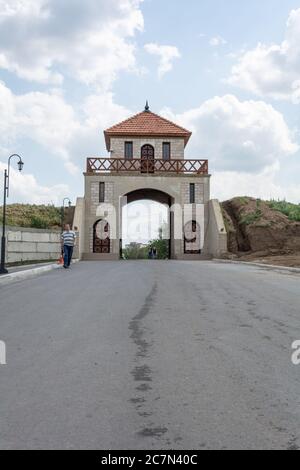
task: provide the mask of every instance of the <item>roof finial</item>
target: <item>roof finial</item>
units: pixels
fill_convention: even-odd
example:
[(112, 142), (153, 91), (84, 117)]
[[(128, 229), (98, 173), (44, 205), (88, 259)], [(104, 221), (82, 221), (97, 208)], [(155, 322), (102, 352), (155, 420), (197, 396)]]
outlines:
[(150, 107), (149, 106), (148, 99), (146, 102), (145, 108), (145, 112), (149, 112), (150, 111)]

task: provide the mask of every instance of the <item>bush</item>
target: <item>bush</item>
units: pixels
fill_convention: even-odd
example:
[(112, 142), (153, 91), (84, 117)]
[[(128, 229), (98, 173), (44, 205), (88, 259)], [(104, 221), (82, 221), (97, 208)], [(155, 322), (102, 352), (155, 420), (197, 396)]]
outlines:
[(43, 229), (47, 229), (49, 226), (47, 220), (41, 216), (33, 215), (31, 218), (30, 224), (31, 228)]
[(260, 209), (256, 209), (256, 211), (242, 216), (240, 222), (240, 224), (249, 225), (260, 220), (262, 216), (263, 215), (261, 210)]
[(240, 203), (240, 204), (244, 205), (248, 204), (248, 203), (250, 199), (249, 197), (245, 196), (241, 197), (238, 197), (237, 199)]
[(285, 201), (277, 201), (273, 200), (268, 203), (270, 208), (277, 211), (282, 213), (287, 216), (290, 220), (295, 221), (300, 221), (300, 205), (289, 203)]
[(164, 239), (155, 239), (157, 240), (152, 240), (149, 244), (149, 246), (147, 252), (152, 248), (150, 247), (156, 248), (157, 252), (157, 259), (167, 259), (169, 256), (169, 241)]

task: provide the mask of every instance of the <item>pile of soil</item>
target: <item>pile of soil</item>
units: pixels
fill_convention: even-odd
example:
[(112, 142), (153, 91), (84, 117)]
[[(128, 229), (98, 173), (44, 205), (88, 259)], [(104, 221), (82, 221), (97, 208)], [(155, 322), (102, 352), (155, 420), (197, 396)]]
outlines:
[(257, 199), (245, 197), (239, 197), (226, 201), (221, 204), (225, 223), (228, 235), (228, 250), (232, 258), (237, 258), (250, 261), (257, 261), (275, 264), (300, 267), (300, 222), (290, 220), (287, 216), (280, 212), (271, 208), (269, 203)]

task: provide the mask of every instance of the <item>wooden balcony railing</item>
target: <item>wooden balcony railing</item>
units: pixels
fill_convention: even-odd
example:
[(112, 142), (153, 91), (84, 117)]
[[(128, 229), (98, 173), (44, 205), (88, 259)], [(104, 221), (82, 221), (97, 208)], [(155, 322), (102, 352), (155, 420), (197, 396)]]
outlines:
[(148, 174), (159, 173), (190, 174), (195, 174), (204, 175), (208, 174), (208, 160), (191, 159), (172, 159), (168, 160), (158, 159), (151, 160), (133, 159), (107, 158), (87, 158), (87, 173), (116, 173), (127, 172), (144, 173)]

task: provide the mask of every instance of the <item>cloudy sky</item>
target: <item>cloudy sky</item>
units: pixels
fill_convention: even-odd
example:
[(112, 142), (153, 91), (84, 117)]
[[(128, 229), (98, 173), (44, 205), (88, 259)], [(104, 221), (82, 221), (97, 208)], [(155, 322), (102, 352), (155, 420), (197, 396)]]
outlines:
[(283, 198), (300, 203), (300, 0), (254, 0), (247, 2), (236, 0), (68, 0), (0, 0), (0, 171), (11, 153), (20, 152), (26, 164), (23, 174), (13, 173), (10, 201), (61, 204), (62, 198), (68, 195), (73, 200), (83, 194), (83, 173), (87, 156), (106, 156), (102, 130), (143, 109), (145, 100), (149, 99), (151, 110), (172, 119), (193, 131), (193, 136), (187, 148), (187, 157), (209, 158), (212, 176), (212, 195), (222, 200), (235, 195), (249, 195), (266, 198)]

